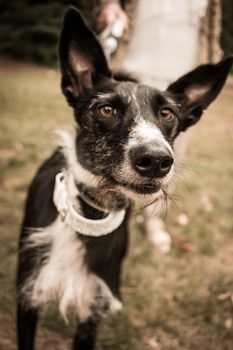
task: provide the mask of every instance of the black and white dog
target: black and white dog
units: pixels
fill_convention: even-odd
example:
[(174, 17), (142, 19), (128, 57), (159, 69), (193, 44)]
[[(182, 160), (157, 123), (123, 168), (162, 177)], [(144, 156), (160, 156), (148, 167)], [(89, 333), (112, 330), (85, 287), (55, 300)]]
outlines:
[(215, 65), (203, 65), (171, 84), (165, 93), (133, 81), (122, 75), (112, 75), (101, 48), (93, 33), (88, 29), (78, 11), (71, 7), (65, 14), (61, 36), (59, 49), (62, 78), (62, 90), (69, 104), (73, 109), (78, 128), (75, 137), (63, 132), (63, 143), (49, 159), (39, 169), (30, 187), (20, 241), (18, 277), (18, 346), (20, 350), (33, 349), (36, 325), (39, 311), (50, 303), (56, 303), (62, 316), (67, 319), (72, 312), (77, 317), (78, 323), (73, 345), (73, 349), (94, 349), (98, 323), (105, 312), (121, 309), (119, 289), (122, 260), (126, 254), (128, 237), (127, 226), (131, 199), (141, 200), (146, 204), (154, 202), (160, 209), (166, 200), (168, 187), (173, 178), (175, 160), (173, 149), (173, 143), (176, 136), (198, 121), (204, 110), (215, 98), (223, 86), (232, 64), (232, 56)]

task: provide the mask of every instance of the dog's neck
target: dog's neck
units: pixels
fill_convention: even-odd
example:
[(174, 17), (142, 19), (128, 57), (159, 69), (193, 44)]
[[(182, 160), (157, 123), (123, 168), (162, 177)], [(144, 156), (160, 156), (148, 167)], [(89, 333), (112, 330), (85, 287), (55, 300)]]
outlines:
[(100, 198), (98, 194), (98, 188), (89, 187), (83, 183), (76, 183), (77, 189), (78, 187), (79, 196), (78, 196), (83, 213), (87, 217), (91, 219), (99, 219), (105, 216), (111, 212), (115, 212), (120, 210), (125, 209), (129, 206), (129, 201), (125, 198), (115, 192), (113, 192), (106, 194)]
[[(71, 228), (75, 232), (92, 237), (98, 237), (106, 235), (116, 230), (122, 223), (126, 213), (125, 209), (109, 212), (103, 211), (96, 209), (91, 205), (82, 199), (82, 195), (78, 190), (72, 173), (68, 169), (64, 169), (56, 174), (53, 196), (53, 202), (59, 215), (58, 219), (59, 219)], [(88, 214), (88, 218), (83, 212), (83, 207)]]

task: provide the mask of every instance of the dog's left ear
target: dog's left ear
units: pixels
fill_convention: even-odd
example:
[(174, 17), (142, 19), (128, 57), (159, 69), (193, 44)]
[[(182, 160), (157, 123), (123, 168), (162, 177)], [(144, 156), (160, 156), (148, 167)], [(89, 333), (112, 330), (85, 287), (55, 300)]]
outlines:
[(87, 88), (91, 88), (101, 77), (110, 77), (111, 73), (108, 67), (107, 61), (105, 57), (102, 49), (97, 39), (92, 31), (86, 25), (79, 11), (73, 7), (70, 7), (65, 14), (61, 34), (59, 48), (60, 65), (62, 76), (62, 90), (67, 99), (69, 104), (73, 106), (77, 97), (83, 94)]
[(190, 126), (196, 123), (200, 118), (203, 112), (208, 106), (217, 96), (221, 90), (225, 82), (232, 65), (233, 60), (233, 56), (229, 56), (221, 61), (217, 64), (210, 64), (202, 65), (179, 79), (168, 87), (167, 91), (173, 93), (181, 106), (182, 113), (184, 117), (181, 122), (179, 129), (179, 131), (185, 131)]

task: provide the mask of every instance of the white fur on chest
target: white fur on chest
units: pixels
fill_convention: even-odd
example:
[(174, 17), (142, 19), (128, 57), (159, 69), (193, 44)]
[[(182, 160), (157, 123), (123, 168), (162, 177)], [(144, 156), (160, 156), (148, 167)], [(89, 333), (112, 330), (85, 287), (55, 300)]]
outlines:
[(49, 252), (46, 253), (47, 259), (44, 265), (37, 270), (26, 282), (21, 291), (31, 306), (36, 307), (46, 306), (50, 302), (54, 301), (58, 303), (61, 314), (66, 319), (69, 312), (75, 312), (82, 321), (91, 316), (92, 308), (96, 306), (98, 310), (96, 303), (96, 296), (101, 294), (101, 300), (107, 303), (110, 311), (116, 311), (121, 309), (121, 304), (112, 294), (110, 290), (104, 281), (89, 271), (85, 263), (85, 247), (72, 229), (68, 226), (58, 217), (53, 224), (40, 230), (33, 232), (29, 237), (26, 243), (26, 249), (46, 246), (48, 244), (50, 245)]

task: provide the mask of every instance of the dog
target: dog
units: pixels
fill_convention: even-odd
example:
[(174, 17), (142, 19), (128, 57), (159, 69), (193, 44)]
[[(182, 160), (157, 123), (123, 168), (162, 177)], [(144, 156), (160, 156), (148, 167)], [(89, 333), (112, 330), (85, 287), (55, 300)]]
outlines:
[(70, 7), (64, 17), (59, 46), (59, 56), (62, 80), (61, 87), (69, 105), (73, 108), (75, 120), (78, 126), (74, 136), (67, 133), (62, 134), (62, 143), (55, 152), (39, 169), (30, 187), (26, 205), (19, 245), (19, 257), (17, 281), (17, 308), (18, 350), (34, 350), (35, 332), (40, 310), (51, 304), (57, 305), (61, 314), (66, 321), (72, 313), (78, 320), (73, 342), (73, 350), (94, 350), (99, 322), (106, 312), (113, 312), (121, 309), (120, 283), (121, 265), (127, 251), (128, 237), (128, 223), (131, 207), (131, 200), (140, 200), (146, 205), (154, 202), (159, 209), (163, 208), (167, 198), (168, 188), (174, 177), (175, 159), (173, 143), (178, 134), (197, 122), (206, 108), (218, 95), (224, 84), (232, 64), (232, 57), (227, 57), (217, 64), (202, 65), (174, 82), (163, 92), (141, 84), (123, 74), (112, 74), (102, 49), (94, 34), (86, 25), (81, 15), (75, 8)]

